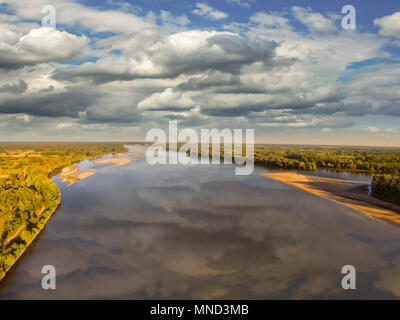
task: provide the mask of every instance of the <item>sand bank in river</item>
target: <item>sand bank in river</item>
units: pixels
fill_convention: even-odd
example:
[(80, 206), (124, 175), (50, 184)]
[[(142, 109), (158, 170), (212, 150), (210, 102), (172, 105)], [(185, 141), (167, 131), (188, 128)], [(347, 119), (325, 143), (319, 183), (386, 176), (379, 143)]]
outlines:
[[(59, 177), (59, 180), (64, 183), (68, 183), (69, 186), (74, 184), (79, 181), (87, 178), (95, 174), (95, 170), (84, 170), (80, 171), (79, 167), (75, 165), (76, 166), (71, 166), (63, 169)], [(109, 163), (114, 164), (114, 168), (120, 166), (130, 163), (133, 159), (126, 158), (122, 158), (112, 157), (114, 158), (109, 158), (101, 160), (96, 160), (92, 162), (95, 164), (100, 164)], [(119, 154), (122, 155), (124, 154)]]
[[(75, 174), (76, 171), (71, 169), (69, 172), (73, 172), (69, 174), (60, 175), (59, 180), (64, 183), (68, 183), (69, 186), (79, 181), (87, 178), (95, 174), (95, 171), (91, 170), (84, 170), (79, 172), (80, 173)], [(79, 171), (79, 167), (78, 170)]]
[(144, 154), (133, 154), (121, 153), (117, 153), (116, 156), (123, 157), (139, 158), (142, 158), (147, 156)]
[(113, 163), (115, 168), (119, 166), (125, 165), (131, 162), (132, 160), (128, 158), (108, 158), (106, 159), (93, 161), (94, 164), (100, 164), (109, 163)]
[(72, 166), (70, 167), (69, 167), (62, 169), (61, 176), (67, 176), (75, 173), (79, 171), (79, 167), (77, 166)]
[(384, 220), (394, 224), (400, 225), (400, 206), (395, 205), (375, 198), (368, 194), (368, 185), (364, 183), (353, 182), (344, 180), (328, 178), (309, 176), (298, 174), (294, 172), (279, 172), (277, 173), (265, 173), (261, 175), (301, 189), (313, 194), (356, 210), (362, 212), (370, 217)]

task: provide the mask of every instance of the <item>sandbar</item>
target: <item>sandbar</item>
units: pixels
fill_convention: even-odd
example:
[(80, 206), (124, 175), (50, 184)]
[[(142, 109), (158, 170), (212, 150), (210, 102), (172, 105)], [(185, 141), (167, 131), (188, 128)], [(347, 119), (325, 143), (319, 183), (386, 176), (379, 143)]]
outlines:
[(116, 156), (123, 157), (139, 158), (143, 158), (146, 157), (146, 154), (133, 154), (121, 153), (117, 153)]
[(115, 165), (112, 167), (116, 167), (120, 166), (125, 165), (131, 162), (132, 160), (128, 158), (106, 158), (108, 159), (98, 160), (93, 161), (94, 164), (101, 164), (108, 163), (112, 163)]
[(61, 176), (67, 176), (75, 173), (79, 171), (79, 167), (77, 166), (72, 166), (70, 167), (69, 167), (62, 169)]
[(73, 174), (61, 176), (59, 178), (60, 181), (64, 183), (68, 183), (68, 186), (72, 185), (79, 181), (87, 178), (95, 174), (95, 171), (91, 170), (84, 170), (76, 174)]
[(400, 226), (400, 206), (374, 198), (368, 194), (368, 184), (337, 179), (303, 175), (293, 172), (280, 172), (276, 173), (264, 173), (260, 175), (285, 183), (318, 196), (343, 205), (363, 213), (372, 218), (380, 219)]

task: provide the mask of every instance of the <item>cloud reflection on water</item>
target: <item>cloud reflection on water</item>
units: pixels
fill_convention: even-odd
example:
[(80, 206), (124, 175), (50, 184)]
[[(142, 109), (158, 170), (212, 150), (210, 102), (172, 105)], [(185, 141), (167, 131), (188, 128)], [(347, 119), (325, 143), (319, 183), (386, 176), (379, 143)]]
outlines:
[[(347, 208), (259, 176), (237, 177), (230, 166), (207, 168), (168, 166), (148, 168), (143, 159), (136, 159), (125, 167), (99, 171), (96, 175), (69, 188), (62, 187), (63, 204), (32, 250), (21, 262), (0, 291), (0, 298), (14, 297), (21, 298), (211, 298), (232, 299), (241, 298), (255, 299), (278, 298), (346, 298), (371, 297), (392, 298), (400, 295), (398, 285), (393, 280), (400, 268), (400, 230), (388, 224), (372, 220)], [(57, 291), (45, 292), (40, 287), (41, 267), (45, 264), (53, 264), (57, 271)], [(353, 292), (343, 291), (340, 286), (342, 265), (356, 265), (358, 289)]]

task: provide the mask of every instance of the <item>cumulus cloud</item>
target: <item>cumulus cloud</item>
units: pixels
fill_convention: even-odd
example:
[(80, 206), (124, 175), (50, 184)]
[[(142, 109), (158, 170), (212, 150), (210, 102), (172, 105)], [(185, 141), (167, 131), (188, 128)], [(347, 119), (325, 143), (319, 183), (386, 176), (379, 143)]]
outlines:
[(277, 14), (273, 14), (262, 12), (258, 12), (251, 17), (250, 20), (256, 23), (261, 26), (265, 26), (278, 28), (287, 28), (292, 29), (289, 25), (289, 19), (288, 19), (281, 15)]
[(187, 17), (186, 15), (174, 16), (170, 12), (165, 10), (161, 10), (160, 12), (159, 19), (161, 23), (162, 26), (167, 27), (169, 30), (173, 31), (177, 31), (181, 30), (190, 23), (190, 21)]
[(65, 116), (73, 118), (79, 118), (79, 113), (85, 111), (88, 106), (96, 102), (98, 98), (98, 94), (94, 95), (88, 91), (80, 89), (70, 88), (71, 89), (47, 93), (36, 93), (29, 95), (24, 95), (15, 97), (5, 98), (0, 100), (0, 113), (7, 114), (25, 114), (34, 116), (57, 117)]
[(121, 50), (122, 54), (117, 57), (108, 56), (95, 62), (84, 63), (73, 70), (59, 70), (54, 73), (54, 80), (90, 79), (98, 83), (120, 80), (128, 80), (144, 78), (173, 78), (183, 74), (191, 74), (213, 70), (238, 74), (244, 65), (259, 62), (266, 65), (274, 65), (274, 52), (276, 47), (275, 43), (270, 41), (252, 42), (234, 33), (211, 31), (188, 31), (167, 35), (155, 30), (147, 30), (140, 33), (115, 38), (111, 43), (111, 48)]
[(209, 19), (215, 20), (226, 19), (228, 16), (228, 14), (224, 12), (217, 10), (205, 3), (201, 3), (200, 2), (196, 3), (196, 9), (195, 9), (191, 12), (196, 15), (202, 16)]
[(400, 39), (400, 12), (396, 12), (391, 15), (388, 15), (374, 20), (374, 24), (379, 27), (379, 34), (383, 35), (384, 36), (391, 36)]
[[(296, 6), (287, 11), (273, 12), (253, 12), (248, 21), (226, 21), (228, 15), (213, 8), (206, 3), (198, 2), (194, 13), (211, 20), (213, 28), (195, 29), (185, 14), (174, 15), (173, 11), (163, 10), (157, 13), (148, 13), (112, 2), (113, 11), (104, 7), (95, 8), (67, 0), (55, 0), (59, 30), (40, 27), (41, 13), (37, 8), (47, 3), (43, 0), (22, 1), (6, 0), (14, 14), (0, 14), (0, 124), (8, 116), (21, 116), (16, 123), (29, 119), (27, 128), (35, 123), (36, 117), (46, 118), (58, 132), (102, 129), (119, 134), (124, 126), (158, 126), (169, 119), (179, 119), (180, 123), (190, 126), (248, 126), (268, 130), (313, 128), (328, 135), (329, 129), (355, 126), (356, 120), (366, 116), (400, 117), (398, 76), (400, 65), (395, 62), (353, 67), (355, 63), (388, 57), (385, 47), (391, 40), (382, 36), (397, 36), (396, 25), (397, 13), (375, 20), (381, 35), (364, 32), (347, 32), (336, 28), (334, 15)], [(361, 135), (372, 131), (368, 127), (376, 127), (380, 134), (396, 134), (371, 121), (355, 127)], [(246, 7), (247, 0), (226, 0), (234, 5)], [(308, 30), (297, 30), (298, 21), (306, 25)], [(65, 62), (79, 57), (79, 64)]]
[(84, 36), (78, 36), (51, 28), (32, 29), (28, 34), (22, 36), (17, 39), (12, 39), (8, 42), (4, 41), (0, 43), (0, 68), (10, 69), (17, 68), (28, 65), (33, 65), (44, 62), (59, 61), (67, 60), (77, 56), (83, 51), (89, 40)]
[(332, 32), (336, 30), (333, 20), (328, 18), (319, 13), (312, 12), (312, 10), (308, 8), (308, 9), (296, 6), (292, 6), (292, 11), (295, 17), (312, 31), (327, 32)]
[(225, 0), (226, 2), (231, 4), (235, 4), (241, 7), (246, 8), (250, 8), (250, 2), (243, 0)]
[(364, 126), (366, 127), (362, 127), (361, 130), (364, 131), (371, 133), (376, 133), (380, 132), (380, 128), (373, 126)]
[[(72, 26), (79, 26), (97, 32), (105, 32), (128, 33), (139, 31), (154, 26), (153, 22), (134, 14), (115, 10), (102, 10), (90, 7), (74, 2), (66, 0), (55, 0), (50, 3), (56, 8), (57, 16), (57, 23)], [(7, 0), (7, 4), (14, 10), (15, 10), (19, 18), (41, 21), (43, 17), (40, 9), (49, 4), (49, 0)]]
[(189, 110), (195, 106), (193, 101), (188, 93), (184, 93), (174, 92), (170, 87), (164, 91), (160, 93), (155, 93), (149, 97), (140, 102), (138, 105), (139, 108), (151, 110), (158, 110), (162, 111), (169, 110), (173, 111), (178, 110)]
[(186, 81), (180, 83), (177, 87), (178, 90), (183, 91), (194, 91), (210, 89), (214, 90), (219, 87), (231, 87), (235, 85), (239, 86), (241, 85), (239, 76), (229, 73), (225, 73), (217, 71), (212, 71), (196, 76), (191, 77)]

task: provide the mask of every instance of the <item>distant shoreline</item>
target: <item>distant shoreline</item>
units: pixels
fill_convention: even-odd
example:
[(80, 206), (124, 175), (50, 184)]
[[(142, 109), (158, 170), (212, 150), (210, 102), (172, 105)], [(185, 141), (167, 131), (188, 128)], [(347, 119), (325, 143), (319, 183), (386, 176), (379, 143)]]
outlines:
[(369, 217), (387, 221), (400, 227), (400, 206), (384, 201), (375, 198), (369, 195), (366, 191), (367, 184), (337, 179), (303, 175), (293, 172), (280, 172), (276, 173), (263, 173), (259, 175), (276, 180), (318, 196), (343, 205), (363, 213)]

